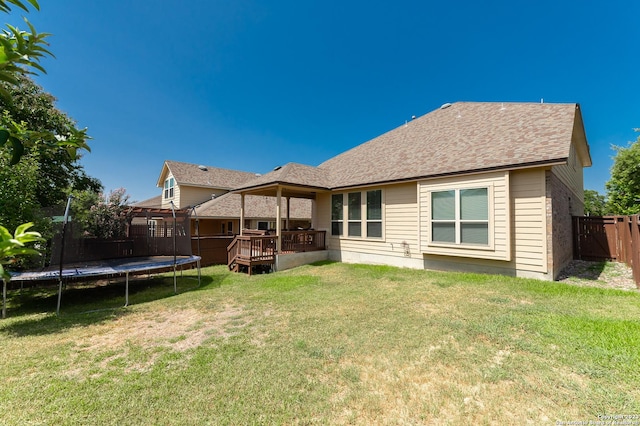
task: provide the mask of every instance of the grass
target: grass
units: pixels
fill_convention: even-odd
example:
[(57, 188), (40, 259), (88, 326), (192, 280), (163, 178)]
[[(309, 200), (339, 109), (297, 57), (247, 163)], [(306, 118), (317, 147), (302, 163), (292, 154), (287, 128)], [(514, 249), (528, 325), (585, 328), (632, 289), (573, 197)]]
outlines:
[(630, 415), (640, 413), (640, 295), (636, 293), (495, 276), (406, 270), (389, 267), (323, 263), (267, 275), (249, 276), (227, 272), (224, 267), (203, 268), (203, 286), (196, 288), (193, 280), (180, 279), (178, 295), (174, 295), (171, 276), (131, 282), (130, 307), (116, 308), (124, 302), (122, 283), (94, 288), (70, 289), (64, 294), (61, 316), (55, 317), (56, 289), (11, 291), (7, 319), (0, 321), (1, 372), (0, 409), (2, 424), (425, 424), (555, 423), (559, 421), (597, 421), (599, 415)]

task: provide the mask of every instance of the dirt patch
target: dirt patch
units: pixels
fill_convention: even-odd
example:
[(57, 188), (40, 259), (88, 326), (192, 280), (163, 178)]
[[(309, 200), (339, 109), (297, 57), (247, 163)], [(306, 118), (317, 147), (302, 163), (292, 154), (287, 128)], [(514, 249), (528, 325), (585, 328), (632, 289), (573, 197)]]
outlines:
[(131, 343), (146, 348), (154, 346), (165, 346), (182, 352), (200, 345), (207, 339), (215, 336), (227, 338), (234, 334), (233, 329), (246, 325), (243, 308), (238, 306), (226, 305), (213, 315), (194, 309), (156, 311), (152, 313), (142, 313), (123, 316), (107, 326), (103, 332), (88, 338), (82, 345), (84, 350), (92, 350), (104, 348), (112, 349)]
[(566, 267), (561, 272), (558, 278), (558, 281), (573, 285), (616, 289), (638, 291), (638, 289), (633, 278), (632, 269), (623, 263), (613, 262), (594, 262), (578, 260), (574, 260)]

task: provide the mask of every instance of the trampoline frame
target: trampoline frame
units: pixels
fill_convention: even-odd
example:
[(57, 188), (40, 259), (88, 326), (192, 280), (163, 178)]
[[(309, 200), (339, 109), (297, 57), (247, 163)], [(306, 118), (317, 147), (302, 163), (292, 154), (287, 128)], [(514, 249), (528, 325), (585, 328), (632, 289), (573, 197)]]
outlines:
[[(127, 307), (129, 303), (129, 274), (160, 269), (173, 268), (174, 291), (177, 295), (177, 266), (196, 262), (198, 273), (198, 288), (201, 283), (199, 236), (199, 231), (196, 225), (196, 236), (198, 240), (198, 255), (176, 255), (176, 208), (171, 200), (171, 214), (173, 218), (173, 256), (150, 256), (128, 257), (85, 262), (78, 262), (64, 266), (64, 242), (72, 196), (69, 196), (64, 215), (62, 233), (62, 248), (60, 252), (59, 268), (51, 267), (41, 271), (10, 272), (12, 281), (49, 281), (58, 280), (58, 296), (56, 314), (59, 315), (65, 279), (74, 279), (87, 280), (91, 278), (106, 277), (125, 274), (125, 303), (123, 307)], [(3, 280), (2, 309), (2, 319), (6, 318), (6, 305), (7, 281)]]

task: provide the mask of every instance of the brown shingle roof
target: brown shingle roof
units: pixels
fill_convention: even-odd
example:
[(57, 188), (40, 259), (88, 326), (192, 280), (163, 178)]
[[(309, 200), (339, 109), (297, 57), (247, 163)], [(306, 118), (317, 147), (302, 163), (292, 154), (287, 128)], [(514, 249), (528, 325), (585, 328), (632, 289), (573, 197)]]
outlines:
[(134, 207), (155, 208), (161, 208), (162, 204), (162, 197), (163, 196), (159, 195), (154, 197), (134, 203), (133, 205)]
[(335, 188), (468, 172), (566, 161), (569, 155), (575, 121), (580, 116), (578, 104), (498, 103), (456, 103), (447, 107), (436, 110), (328, 160), (320, 165), (319, 169), (326, 171), (331, 180), (331, 187)]
[[(209, 187), (229, 190), (239, 186), (250, 180), (255, 179), (255, 173), (226, 169), (208, 166), (204, 166), (204, 171), (199, 165), (174, 161), (165, 161), (166, 165), (173, 175), (178, 185), (182, 185), (204, 187)], [(162, 175), (157, 185), (161, 186), (163, 177)]]
[(285, 166), (277, 167), (272, 171), (262, 176), (255, 178), (236, 188), (237, 189), (253, 188), (268, 184), (276, 183), (287, 184), (298, 186), (311, 187), (321, 189), (329, 189), (329, 185), (330, 181), (326, 172), (316, 167), (295, 163), (287, 163)]
[[(196, 207), (196, 213), (199, 218), (225, 218), (230, 217), (237, 218), (240, 212), (241, 196), (237, 194), (228, 193), (208, 201)], [(245, 218), (272, 218), (276, 216), (276, 198), (272, 197), (247, 195), (245, 198)], [(311, 201), (306, 199), (290, 198), (291, 213), (290, 218), (295, 219), (310, 219), (312, 215)], [(282, 205), (282, 217), (286, 217), (286, 204), (283, 200)]]

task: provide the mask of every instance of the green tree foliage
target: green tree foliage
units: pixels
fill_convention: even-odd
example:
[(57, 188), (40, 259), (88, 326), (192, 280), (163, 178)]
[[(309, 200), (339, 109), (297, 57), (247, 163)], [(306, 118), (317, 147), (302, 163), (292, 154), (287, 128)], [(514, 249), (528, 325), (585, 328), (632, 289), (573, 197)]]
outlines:
[[(66, 148), (61, 146), (53, 147), (45, 144), (45, 150), (40, 143), (36, 143), (23, 150), (22, 160), (36, 164), (37, 176), (35, 189), (29, 186), (14, 192), (14, 196), (22, 199), (28, 196), (24, 193), (34, 190), (34, 194), (37, 204), (41, 207), (48, 207), (64, 203), (70, 188), (74, 188), (79, 190), (88, 189), (98, 192), (102, 189), (100, 182), (93, 178), (87, 176), (83, 168), (79, 163), (77, 158), (70, 156)], [(55, 107), (55, 98), (26, 76), (20, 76), (16, 77), (17, 84), (0, 83), (0, 87), (11, 95), (11, 101), (0, 97), (0, 107), (8, 120), (23, 123), (33, 131), (41, 134), (66, 135), (79, 132), (74, 121)], [(11, 164), (13, 155), (7, 150), (1, 150), (0, 167), (6, 167)], [(6, 223), (4, 215), (0, 212), (0, 223)], [(7, 200), (0, 195), (0, 203)], [(25, 215), (25, 222), (33, 219)], [(16, 179), (22, 179), (21, 173), (17, 175)]]
[[(46, 72), (40, 63), (41, 59), (47, 56), (53, 56), (47, 49), (48, 44), (45, 40), (50, 34), (42, 33), (38, 34), (33, 26), (25, 19), (29, 32), (7, 24), (0, 36), (0, 81), (13, 85), (19, 85), (19, 77), (28, 74), (35, 74), (36, 71)], [(11, 164), (16, 164), (22, 156), (26, 148), (37, 145), (39, 150), (52, 149), (56, 150), (62, 145), (71, 157), (75, 158), (78, 149), (82, 148), (88, 150), (86, 130), (71, 129), (65, 133), (43, 132), (26, 127), (22, 122), (14, 120), (9, 116), (3, 114), (0, 118), (0, 147), (8, 147), (11, 151)], [(35, 8), (39, 9), (38, 1), (34, 0), (23, 1), (19, 0), (0, 0), (0, 12), (8, 13), (13, 5), (29, 12), (28, 3)], [(11, 102), (13, 96), (6, 90), (6, 86), (1, 86), (0, 94), (6, 101)]]
[(38, 251), (28, 247), (24, 244), (43, 240), (38, 232), (26, 231), (34, 225), (30, 222), (17, 227), (13, 235), (5, 228), (0, 225), (0, 277), (7, 282), (10, 278), (9, 273), (4, 269), (4, 265), (14, 262), (17, 256), (32, 255), (37, 255)]
[[(0, 117), (0, 156), (5, 162), (0, 167), (11, 177), (19, 176), (13, 167), (7, 173), (6, 159), (9, 165), (17, 165), (27, 149), (35, 151), (44, 156), (63, 148), (71, 159), (75, 159), (79, 148), (88, 150), (86, 129), (80, 130), (71, 127), (68, 132), (59, 133), (51, 130), (40, 131), (30, 128), (27, 122), (19, 121), (8, 113), (2, 113)], [(0, 36), (0, 82), (4, 82), (11, 86), (19, 85), (19, 77), (39, 71), (45, 72), (39, 61), (44, 57), (53, 55), (47, 50), (46, 33), (37, 33), (34, 27), (25, 19), (29, 32), (7, 24)], [(5, 226), (0, 225), (0, 265), (10, 264), (19, 256), (31, 253), (31, 249), (26, 249), (25, 244), (40, 239), (40, 233), (26, 230), (33, 224), (27, 223), (17, 227), (12, 236)], [(38, 0), (0, 0), (0, 12), (8, 13), (14, 5), (29, 13), (29, 5), (39, 10)], [(0, 90), (0, 95), (8, 105), (13, 103), (12, 95), (3, 86)], [(6, 291), (6, 281), (11, 278), (2, 265), (0, 274), (4, 282), (3, 295)], [(3, 205), (0, 211), (4, 211), (9, 208)], [(3, 317), (4, 315), (4, 297), (3, 299)]]
[(607, 214), (606, 204), (605, 197), (594, 190), (584, 190), (584, 205), (585, 215), (592, 216), (603, 216)]
[(640, 213), (640, 136), (637, 141), (630, 144), (626, 147), (613, 146), (616, 153), (611, 171), (611, 179), (606, 183), (607, 195), (607, 208), (610, 214), (628, 215)]

